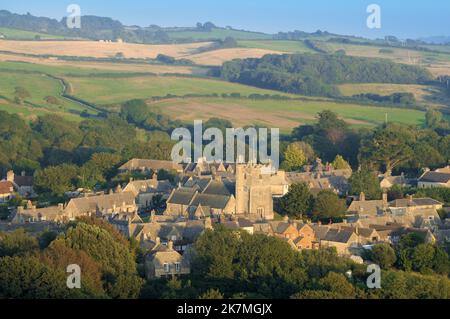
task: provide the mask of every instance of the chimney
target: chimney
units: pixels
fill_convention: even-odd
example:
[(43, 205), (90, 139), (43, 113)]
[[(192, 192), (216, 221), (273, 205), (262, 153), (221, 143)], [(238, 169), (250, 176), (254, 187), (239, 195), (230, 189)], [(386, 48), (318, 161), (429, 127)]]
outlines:
[(359, 227), (355, 227), (355, 234), (359, 236)]
[(386, 207), (388, 203), (388, 196), (387, 192), (383, 192), (382, 198), (383, 202), (383, 203)]
[(157, 173), (154, 173), (152, 177), (153, 182), (154, 181), (157, 181), (158, 180), (158, 176)]
[(20, 214), (24, 212), (24, 207), (23, 206), (19, 206), (18, 208), (17, 206), (17, 213)]
[(25, 176), (26, 172), (24, 171), (22, 171), (21, 174), (21, 176)]
[(155, 247), (160, 245), (161, 243), (160, 237), (157, 237), (155, 240)]
[(366, 200), (365, 193), (363, 192), (361, 192), (359, 197), (359, 201), (365, 202), (364, 201)]
[(413, 203), (413, 195), (409, 195), (407, 196), (408, 202), (408, 204), (412, 205)]
[(152, 210), (151, 212), (150, 221), (151, 223), (155, 222), (155, 210)]
[(64, 204), (60, 203), (58, 205), (58, 210), (60, 211), (64, 210)]
[(11, 170), (7, 172), (7, 181), (12, 182), (14, 182), (14, 172)]
[(169, 250), (173, 250), (173, 241), (169, 241), (168, 244), (168, 246), (167, 246)]

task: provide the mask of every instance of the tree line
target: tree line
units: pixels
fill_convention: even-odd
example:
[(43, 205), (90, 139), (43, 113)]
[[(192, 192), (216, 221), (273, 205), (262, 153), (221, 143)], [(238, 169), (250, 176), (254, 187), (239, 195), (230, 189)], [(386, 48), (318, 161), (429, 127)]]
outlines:
[(228, 81), (241, 83), (267, 89), (277, 90), (289, 93), (322, 96), (339, 96), (339, 91), (335, 85), (345, 83), (386, 83), (413, 84), (424, 83), (432, 80), (432, 75), (426, 70), (419, 67), (394, 63), (390, 61), (379, 59), (372, 59), (339, 55), (291, 54), (293, 55), (267, 55), (259, 59), (251, 58), (227, 62), (222, 66), (220, 74), (222, 78)]

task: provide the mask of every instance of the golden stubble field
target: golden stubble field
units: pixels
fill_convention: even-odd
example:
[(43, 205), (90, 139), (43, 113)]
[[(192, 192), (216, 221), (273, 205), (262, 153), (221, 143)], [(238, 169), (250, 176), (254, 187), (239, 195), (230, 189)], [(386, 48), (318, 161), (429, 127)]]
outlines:
[[(189, 59), (198, 64), (203, 65), (221, 65), (223, 62), (239, 58), (258, 58), (268, 54), (280, 54), (284, 52), (270, 50), (249, 48), (235, 48), (210, 51), (199, 53), (198, 49), (210, 46), (212, 42), (205, 42), (181, 44), (157, 45), (150, 45), (127, 43), (90, 41), (20, 41), (0, 40), (0, 51), (4, 51), (19, 54), (67, 56), (102, 58), (108, 58), (115, 57), (119, 52), (126, 58), (149, 58), (154, 59), (160, 54), (167, 55), (178, 59), (182, 58)], [(14, 60), (24, 59), (29, 57), (20, 57), (16, 56)], [(5, 52), (2, 57), (5, 58)]]
[(18, 41), (0, 40), (0, 50), (12, 52), (39, 55), (44, 55), (49, 54), (63, 56), (72, 56), (102, 58), (108, 58), (116, 56), (117, 53), (122, 53), (125, 58), (156, 58), (158, 54), (164, 54), (177, 58), (194, 53), (198, 48), (208, 46), (212, 43), (208, 42), (193, 43), (183, 44), (159, 45), (151, 45), (127, 43), (92, 41)]

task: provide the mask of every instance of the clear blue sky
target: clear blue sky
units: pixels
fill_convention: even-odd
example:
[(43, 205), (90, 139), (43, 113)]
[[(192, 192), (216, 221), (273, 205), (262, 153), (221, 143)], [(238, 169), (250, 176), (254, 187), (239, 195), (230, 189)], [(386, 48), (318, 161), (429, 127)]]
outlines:
[[(450, 35), (450, 0), (298, 0), (127, 0), (114, 0), (110, 1), (102, 0), (0, 0), (0, 8), (19, 13), (29, 12), (34, 15), (47, 16), (59, 19), (64, 16), (67, 5), (73, 3), (80, 4), (83, 15), (92, 15), (112, 17), (128, 25), (135, 24), (145, 26), (152, 24), (163, 26), (193, 26), (197, 22), (211, 21), (218, 25), (272, 33), (297, 29), (310, 32), (319, 29), (336, 33), (378, 37), (386, 35), (394, 35), (404, 38), (408, 37), (413, 38), (436, 35)], [(382, 7), (382, 28), (378, 30), (369, 30), (366, 25), (367, 14), (366, 7), (374, 2)]]

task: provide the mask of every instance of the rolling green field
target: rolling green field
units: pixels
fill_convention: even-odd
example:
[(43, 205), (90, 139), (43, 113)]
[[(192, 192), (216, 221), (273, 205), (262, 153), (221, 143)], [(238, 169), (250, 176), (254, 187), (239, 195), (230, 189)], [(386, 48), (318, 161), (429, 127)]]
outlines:
[(206, 120), (213, 117), (223, 118), (232, 121), (234, 125), (242, 126), (249, 125), (261, 125), (280, 128), (284, 133), (299, 125), (315, 122), (317, 113), (323, 110), (331, 110), (338, 114), (351, 125), (357, 127), (371, 127), (384, 123), (387, 115), (388, 121), (414, 125), (422, 125), (424, 120), (424, 113), (416, 110), (407, 110), (395, 108), (362, 106), (348, 103), (339, 103), (331, 101), (305, 101), (293, 100), (289, 101), (269, 100), (258, 100), (225, 98), (186, 98), (182, 99), (173, 99), (150, 103), (151, 108), (177, 119), (190, 123), (194, 120), (199, 119)]
[(273, 40), (242, 40), (238, 41), (238, 45), (242, 47), (249, 48), (254, 48), (270, 50), (279, 51), (290, 53), (313, 53), (316, 52), (307, 47), (303, 41), (295, 41)]
[(52, 39), (64, 39), (64, 37), (63, 36), (51, 35), (42, 33), (13, 29), (0, 27), (0, 34), (4, 35), (7, 39), (24, 40), (32, 40), (36, 39), (36, 35), (37, 36), (41, 37), (39, 38), (45, 40)]
[[(81, 120), (79, 113), (87, 109), (79, 104), (67, 100), (61, 97), (62, 88), (62, 84), (58, 81), (41, 74), (22, 74), (10, 72), (0, 72), (0, 96), (2, 97), (0, 101), (0, 108), (4, 110), (8, 110), (12, 113), (22, 114), (26, 117), (51, 113), (60, 115), (68, 119), (75, 120)], [(22, 104), (18, 104), (14, 102), (16, 86), (24, 88), (29, 92), (31, 96), (24, 98)], [(58, 99), (58, 104), (51, 104), (45, 99), (50, 96)]]
[[(72, 120), (82, 120), (79, 114), (85, 107), (73, 102), (65, 100), (60, 96), (62, 89), (61, 83), (45, 75), (49, 74), (62, 77), (70, 83), (72, 95), (92, 103), (102, 106), (112, 105), (111, 111), (115, 111), (114, 104), (137, 98), (145, 99), (157, 96), (161, 97), (169, 94), (180, 96), (191, 94), (205, 95), (239, 93), (243, 96), (254, 94), (284, 95), (277, 91), (265, 90), (244, 85), (226, 82), (216, 79), (199, 77), (165, 76), (126, 74), (119, 70), (106, 70), (95, 68), (78, 68), (75, 64), (60, 66), (18, 62), (0, 62), (0, 95), (7, 99), (0, 98), (0, 109), (30, 117), (51, 113), (56, 113)], [(157, 109), (174, 118), (189, 122), (195, 119), (207, 119), (214, 117), (230, 119), (236, 125), (263, 125), (267, 127), (278, 127), (287, 132), (302, 123), (314, 123), (318, 112), (328, 109), (336, 112), (350, 124), (357, 127), (372, 127), (384, 122), (387, 113), (389, 121), (418, 125), (424, 124), (424, 113), (414, 110), (363, 106), (355, 104), (335, 102), (329, 99), (308, 97), (303, 100), (254, 100), (242, 98), (199, 97), (197, 98), (172, 98), (150, 103), (148, 107)], [(387, 88), (374, 85), (356, 85), (341, 87), (349, 94), (375, 88), (378, 92), (387, 92)], [(14, 92), (17, 85), (27, 89), (32, 95), (21, 105), (14, 103)], [(51, 105), (44, 100), (48, 96), (57, 97), (61, 105)], [(295, 41), (282, 41), (277, 44), (290, 45)], [(421, 88), (407, 87), (420, 93)], [(299, 96), (285, 94), (291, 97), (301, 97)], [(262, 40), (259, 44), (268, 42)], [(105, 73), (112, 74), (107, 77)]]
[(231, 30), (222, 28), (213, 28), (211, 32), (203, 31), (193, 31), (189, 30), (183, 31), (171, 31), (167, 32), (170, 38), (175, 39), (185, 39), (190, 38), (194, 40), (222, 39), (222, 40), (228, 37), (231, 37), (238, 40), (259, 39), (270, 39), (273, 37), (270, 35), (261, 33), (246, 31)]
[(276, 91), (266, 90), (244, 85), (238, 84), (207, 78), (180, 77), (170, 76), (147, 76), (143, 77), (114, 78), (94, 77), (64, 77), (70, 83), (71, 83), (74, 95), (88, 101), (99, 104), (106, 104), (117, 103), (136, 98), (144, 99), (148, 98), (165, 96), (169, 94), (173, 95), (182, 96), (190, 94), (222, 94), (239, 93), (244, 96), (252, 94), (271, 94), (288, 95)]

